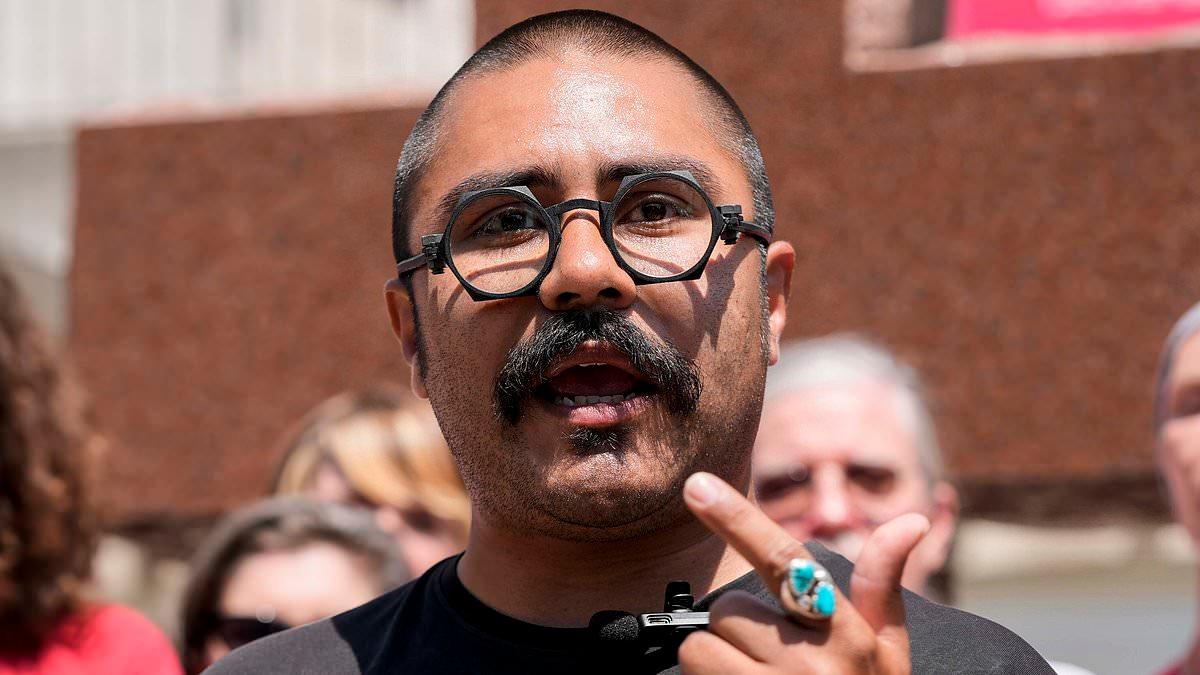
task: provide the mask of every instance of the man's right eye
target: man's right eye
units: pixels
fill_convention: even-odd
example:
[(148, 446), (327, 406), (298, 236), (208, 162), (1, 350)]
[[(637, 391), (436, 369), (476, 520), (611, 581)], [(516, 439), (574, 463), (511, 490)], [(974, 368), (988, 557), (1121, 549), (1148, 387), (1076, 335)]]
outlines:
[(1175, 394), (1171, 409), (1171, 417), (1176, 418), (1187, 417), (1200, 413), (1200, 384), (1196, 384), (1188, 387)]
[(509, 211), (489, 217), (475, 233), (481, 236), (495, 236), (520, 230), (533, 228), (535, 220), (525, 211)]
[(469, 203), (455, 218), (452, 237), (453, 241), (483, 240), (490, 245), (503, 244), (516, 235), (519, 242), (532, 231), (545, 231), (548, 227), (534, 207), (504, 194), (484, 196)]
[(771, 501), (782, 497), (792, 490), (798, 488), (806, 487), (810, 481), (810, 475), (806, 466), (801, 465), (791, 468), (787, 473), (761, 477), (755, 484), (755, 494), (760, 501)]
[(528, 235), (546, 229), (537, 216), (526, 209), (520, 208), (511, 208), (490, 213), (478, 221), (469, 236), (476, 239), (494, 239), (501, 242), (515, 238), (515, 241), (524, 241)]
[(424, 509), (416, 508), (403, 510), (402, 516), (406, 524), (411, 528), (416, 531), (427, 534), (436, 532), (441, 524), (438, 518)]

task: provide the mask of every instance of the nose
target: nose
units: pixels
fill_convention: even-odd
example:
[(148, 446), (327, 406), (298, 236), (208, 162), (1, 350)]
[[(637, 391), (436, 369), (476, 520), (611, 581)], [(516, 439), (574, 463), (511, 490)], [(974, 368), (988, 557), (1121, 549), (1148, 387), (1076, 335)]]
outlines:
[(608, 309), (624, 309), (633, 303), (637, 291), (633, 279), (620, 267), (602, 238), (597, 212), (579, 209), (562, 215), (562, 236), (554, 264), (540, 285), (539, 294), (541, 301), (546, 308), (555, 311), (603, 306)]
[(851, 497), (844, 472), (834, 469), (824, 469), (817, 472), (813, 479), (813, 499), (809, 514), (812, 536), (820, 538), (830, 538), (854, 528), (857, 523), (856, 510)]

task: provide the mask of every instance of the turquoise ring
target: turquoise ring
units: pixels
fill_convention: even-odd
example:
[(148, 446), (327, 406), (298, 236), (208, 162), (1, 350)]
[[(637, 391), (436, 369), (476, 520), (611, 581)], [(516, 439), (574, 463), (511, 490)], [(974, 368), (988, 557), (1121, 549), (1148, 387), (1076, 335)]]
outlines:
[(794, 558), (789, 563), (787, 572), (782, 584), (780, 596), (784, 609), (792, 618), (801, 619), (804, 623), (823, 622), (831, 618), (836, 608), (836, 594), (832, 579), (828, 572), (821, 564), (806, 558)]

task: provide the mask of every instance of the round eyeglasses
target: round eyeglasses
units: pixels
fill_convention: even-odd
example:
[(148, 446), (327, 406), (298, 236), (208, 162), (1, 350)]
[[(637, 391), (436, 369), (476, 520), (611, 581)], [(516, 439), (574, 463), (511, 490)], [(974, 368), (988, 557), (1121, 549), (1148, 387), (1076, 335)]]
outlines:
[(766, 227), (742, 218), (740, 205), (716, 206), (690, 172), (665, 171), (628, 176), (622, 180), (611, 202), (575, 198), (544, 208), (527, 187), (497, 187), (464, 194), (452, 213), (444, 233), (422, 236), (422, 252), (397, 264), (397, 273), (401, 277), (427, 265), (433, 274), (440, 274), (448, 266), (473, 300), (480, 301), (534, 295), (553, 265), (561, 238), (561, 214), (582, 209), (599, 211), (602, 237), (618, 265), (639, 285), (699, 279), (718, 240), (734, 245), (743, 233), (769, 244), (772, 232)]

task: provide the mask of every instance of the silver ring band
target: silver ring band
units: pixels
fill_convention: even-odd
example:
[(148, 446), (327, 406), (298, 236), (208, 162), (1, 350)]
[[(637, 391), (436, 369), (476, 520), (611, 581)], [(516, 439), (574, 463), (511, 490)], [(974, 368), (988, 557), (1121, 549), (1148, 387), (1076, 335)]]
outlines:
[(806, 623), (817, 622), (824, 622), (831, 618), (836, 608), (836, 594), (832, 579), (827, 570), (820, 564), (813, 560), (805, 558), (794, 558), (789, 563), (787, 573), (783, 581), (780, 595), (782, 604), (785, 610), (791, 617), (801, 619)]

